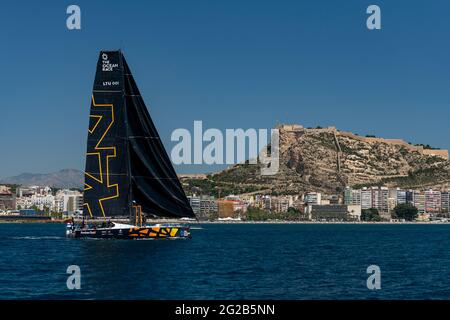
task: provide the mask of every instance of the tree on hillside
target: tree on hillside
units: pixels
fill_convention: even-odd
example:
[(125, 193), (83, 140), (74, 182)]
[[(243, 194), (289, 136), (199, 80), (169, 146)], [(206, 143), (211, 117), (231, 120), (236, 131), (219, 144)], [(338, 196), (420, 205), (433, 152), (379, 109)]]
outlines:
[(361, 221), (380, 221), (382, 220), (377, 209), (375, 208), (371, 208), (367, 209), (363, 209), (361, 212)]
[(410, 221), (414, 220), (417, 216), (418, 214), (418, 210), (416, 207), (409, 203), (405, 204), (398, 204), (394, 209), (392, 215), (393, 218), (401, 219), (405, 219), (406, 221)]

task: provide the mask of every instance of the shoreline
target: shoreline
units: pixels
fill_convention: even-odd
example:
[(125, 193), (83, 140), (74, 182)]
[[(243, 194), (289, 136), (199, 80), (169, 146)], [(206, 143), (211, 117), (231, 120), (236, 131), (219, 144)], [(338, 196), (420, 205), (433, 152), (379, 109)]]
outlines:
[(398, 225), (402, 224), (411, 225), (424, 225), (422, 224), (431, 225), (450, 225), (450, 222), (427, 222), (423, 221), (411, 222), (406, 221), (404, 222), (392, 222), (388, 221), (380, 222), (370, 222), (358, 221), (354, 222), (344, 221), (338, 222), (340, 221), (279, 221), (201, 221), (194, 224), (333, 224), (366, 225)]
[[(177, 221), (160, 220), (156, 221), (148, 221), (148, 224), (169, 223), (173, 223), (193, 225), (210, 224), (310, 224), (333, 225), (339, 224), (352, 225), (450, 225), (450, 222), (422, 221), (414, 221), (410, 222), (406, 221), (402, 222), (394, 222), (388, 221), (376, 222), (354, 221), (194, 221)], [(0, 224), (65, 224), (65, 220), (43, 220), (13, 219), (9, 220), (0, 220)]]

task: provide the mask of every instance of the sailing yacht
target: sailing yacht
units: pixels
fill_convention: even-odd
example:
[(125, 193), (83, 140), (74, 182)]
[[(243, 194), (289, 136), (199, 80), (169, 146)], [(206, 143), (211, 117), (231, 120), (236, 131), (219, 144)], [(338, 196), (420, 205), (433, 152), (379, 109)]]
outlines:
[[(153, 218), (196, 218), (144, 102), (122, 52), (118, 51), (101, 51), (99, 55), (91, 100), (87, 141), (83, 213), (83, 221), (77, 224), (73, 221), (67, 224), (66, 233), (68, 237), (81, 238), (159, 239), (184, 239), (190, 237), (189, 225), (174, 223), (158, 224), (149, 224), (145, 222)], [(113, 222), (125, 220), (125, 223)]]

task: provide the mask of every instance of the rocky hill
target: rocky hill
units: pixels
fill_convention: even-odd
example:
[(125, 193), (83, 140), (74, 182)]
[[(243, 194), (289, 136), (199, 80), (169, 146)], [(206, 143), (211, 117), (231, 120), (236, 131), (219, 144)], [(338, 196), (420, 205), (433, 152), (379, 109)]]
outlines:
[(223, 194), (230, 193), (247, 193), (260, 191), (284, 194), (312, 191), (320, 191), (326, 193), (335, 193), (340, 192), (347, 186), (357, 187), (364, 185), (386, 185), (392, 187), (417, 188), (438, 188), (450, 186), (450, 164), (447, 150), (426, 149), (422, 146), (412, 145), (402, 140), (370, 137), (363, 137), (347, 132), (340, 131), (332, 127), (328, 128), (308, 129), (298, 125), (283, 125), (278, 127), (280, 135), (280, 169), (277, 175), (271, 176), (261, 176), (257, 165), (239, 164), (219, 173), (209, 175), (203, 179), (192, 179), (184, 181), (186, 186), (199, 189), (205, 193), (211, 193), (217, 196), (220, 190)]
[[(179, 175), (187, 191), (218, 196), (230, 194), (256, 193), (293, 194), (311, 191), (318, 191), (330, 194), (341, 192), (346, 186), (354, 187), (376, 185), (407, 188), (450, 188), (450, 163), (447, 150), (438, 150), (422, 145), (412, 145), (402, 140), (359, 136), (349, 132), (339, 131), (333, 127), (325, 128), (308, 129), (298, 125), (283, 125), (278, 127), (280, 135), (280, 171), (274, 176), (261, 176), (259, 165), (239, 164), (220, 172), (208, 175)], [(25, 173), (14, 177), (0, 179), (0, 183), (31, 185), (46, 185), (63, 188), (82, 188), (84, 179), (82, 171), (71, 169), (66, 169), (54, 173), (42, 174)]]

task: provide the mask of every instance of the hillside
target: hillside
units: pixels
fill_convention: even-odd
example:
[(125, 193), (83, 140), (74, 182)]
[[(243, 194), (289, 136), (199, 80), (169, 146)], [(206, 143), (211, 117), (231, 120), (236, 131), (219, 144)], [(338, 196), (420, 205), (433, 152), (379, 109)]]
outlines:
[(297, 125), (284, 125), (279, 127), (280, 137), (280, 169), (277, 175), (271, 176), (261, 176), (257, 165), (240, 164), (218, 173), (209, 175), (204, 179), (189, 179), (184, 181), (189, 188), (196, 188), (205, 193), (211, 193), (217, 196), (219, 189), (223, 194), (230, 193), (247, 193), (262, 190), (268, 192), (285, 194), (309, 191), (319, 191), (330, 194), (340, 192), (347, 186), (377, 185), (382, 184), (392, 187), (417, 188), (431, 188), (450, 187), (450, 164), (446, 150), (427, 149), (422, 146), (415, 146), (398, 139), (387, 139), (371, 137), (362, 137), (351, 133), (337, 130), (333, 127), (314, 129), (307, 129)]
[[(426, 145), (412, 145), (400, 140), (366, 137), (362, 137), (352, 133), (337, 130), (333, 128), (308, 129), (297, 125), (284, 125), (278, 127), (280, 134), (280, 166), (278, 174), (271, 176), (261, 176), (259, 165), (238, 164), (220, 172), (208, 175), (179, 175), (187, 192), (191, 192), (221, 196), (229, 194), (260, 193), (285, 194), (293, 194), (311, 191), (318, 191), (330, 194), (341, 192), (346, 186), (358, 187), (383, 184), (391, 187), (414, 188), (450, 188), (450, 162), (448, 158), (447, 150), (435, 150)], [(25, 173), (17, 176), (0, 179), (0, 183), (27, 185), (47, 185), (62, 188), (82, 188), (84, 177), (80, 170), (66, 169), (54, 173), (42, 174)]]
[(38, 185), (43, 186), (50, 186), (60, 188), (82, 188), (84, 180), (83, 172), (73, 169), (64, 169), (57, 172), (42, 174), (24, 173), (16, 176), (0, 179), (0, 183), (9, 184), (14, 184), (26, 186)]

